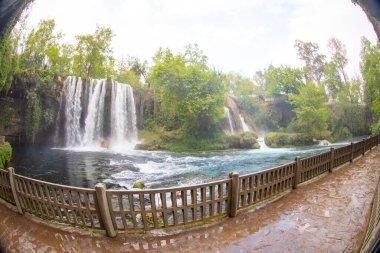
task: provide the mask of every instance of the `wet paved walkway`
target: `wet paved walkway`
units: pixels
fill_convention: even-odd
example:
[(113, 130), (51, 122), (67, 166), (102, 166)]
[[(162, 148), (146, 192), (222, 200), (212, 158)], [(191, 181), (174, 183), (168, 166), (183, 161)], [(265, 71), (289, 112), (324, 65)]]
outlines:
[(299, 188), (291, 193), (274, 202), (255, 210), (240, 214), (236, 217), (208, 227), (195, 229), (175, 235), (166, 235), (162, 232), (153, 237), (149, 235), (139, 236), (122, 236), (112, 239), (99, 235), (85, 235), (75, 230), (71, 231), (63, 231), (30, 221), (0, 204), (0, 242), (5, 252), (179, 252), (309, 252), (357, 252), (364, 237), (366, 226), (369, 216), (372, 198), (380, 170), (380, 146), (368, 153), (362, 158), (327, 176)]

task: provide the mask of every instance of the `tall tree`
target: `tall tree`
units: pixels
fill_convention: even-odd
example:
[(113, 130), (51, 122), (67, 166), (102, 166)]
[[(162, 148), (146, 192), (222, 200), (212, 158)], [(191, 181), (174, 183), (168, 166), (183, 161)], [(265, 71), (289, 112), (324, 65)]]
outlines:
[(304, 42), (297, 39), (295, 43), (295, 48), (300, 59), (305, 62), (305, 66), (304, 70), (306, 79), (309, 83), (313, 81), (319, 84), (323, 76), (325, 66), (326, 62), (326, 56), (319, 53), (319, 44), (310, 42)]
[(292, 104), (296, 107), (294, 110), (296, 114), (296, 123), (299, 129), (304, 132), (318, 138), (322, 136), (322, 132), (327, 129), (328, 125), (327, 123), (328, 119), (328, 112), (327, 108), (325, 104), (327, 100), (326, 94), (322, 86), (317, 87), (312, 83), (308, 83), (300, 88), (299, 94), (293, 94), (290, 99)]
[(371, 119), (372, 127), (373, 132), (377, 131), (378, 127), (380, 127), (380, 73), (379, 69), (380, 63), (380, 44), (372, 45), (369, 40), (363, 37), (362, 39), (361, 64), (361, 70), (363, 78), (365, 82), (365, 86), (364, 99), (367, 106), (369, 115)]
[(272, 96), (275, 94), (283, 94), (287, 95), (294, 94), (298, 94), (300, 89), (303, 85), (303, 77), (301, 69), (294, 68), (287, 66), (282, 66), (278, 67), (270, 67), (266, 73), (266, 92), (265, 92), (267, 96)]
[(180, 128), (184, 129), (186, 135), (197, 137), (212, 137), (217, 133), (216, 128), (219, 121), (224, 117), (223, 112), (225, 89), (221, 79), (221, 75), (209, 69), (207, 65), (207, 59), (195, 44), (187, 47), (185, 53), (175, 55), (168, 49), (159, 49), (153, 58), (154, 62), (149, 79), (153, 86), (154, 92), (159, 99), (161, 104), (161, 110), (166, 120), (164, 124), (167, 128), (176, 129)]
[(112, 77), (115, 73), (115, 61), (112, 55), (111, 40), (112, 42), (113, 33), (111, 29), (106, 27), (100, 27), (98, 26), (93, 34), (75, 36), (77, 41), (75, 48), (73, 67), (73, 71), (74, 75), (83, 77), (88, 78), (88, 77), (97, 78)]

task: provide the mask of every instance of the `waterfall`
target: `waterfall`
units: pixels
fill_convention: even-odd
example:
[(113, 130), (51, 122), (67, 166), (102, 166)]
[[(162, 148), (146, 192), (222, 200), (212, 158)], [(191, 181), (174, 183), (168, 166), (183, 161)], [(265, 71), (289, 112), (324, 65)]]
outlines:
[(239, 116), (242, 126), (243, 132), (247, 132), (250, 131), (249, 127), (246, 123), (242, 115), (240, 113)]
[(265, 144), (265, 140), (264, 135), (260, 136), (259, 136), (257, 140), (260, 146), (260, 149), (263, 150), (268, 150), (272, 149), (270, 148)]
[(106, 89), (105, 80), (95, 80), (91, 79), (89, 83), (88, 102), (87, 111), (87, 115), (85, 121), (84, 130), (84, 134), (81, 142), (83, 146), (93, 146), (100, 145), (101, 139), (102, 139), (104, 119), (104, 106)]
[(137, 141), (136, 115), (135, 110), (135, 106), (132, 86), (120, 83), (114, 81), (112, 84), (111, 105), (111, 139), (112, 147), (117, 147), (118, 149), (128, 143), (135, 145)]
[(79, 78), (69, 76), (64, 83), (61, 100), (59, 115), (57, 116), (56, 139), (60, 140), (64, 139), (64, 147), (73, 147), (100, 148), (105, 139), (110, 143), (105, 146), (121, 148), (133, 148), (137, 141), (136, 114), (132, 86), (112, 81), (109, 87), (106, 80), (90, 79), (84, 82)]
[(224, 111), (226, 116), (228, 119), (229, 126), (230, 128), (230, 132), (232, 136), (234, 134), (234, 130), (233, 126), (232, 117), (231, 113), (228, 107), (224, 107)]
[(64, 84), (65, 98), (65, 109), (64, 113), (65, 119), (65, 124), (70, 127), (65, 128), (65, 146), (75, 146), (79, 142), (80, 138), (80, 117), (82, 108), (81, 107), (82, 80), (81, 78), (76, 79), (75, 77), (68, 77)]

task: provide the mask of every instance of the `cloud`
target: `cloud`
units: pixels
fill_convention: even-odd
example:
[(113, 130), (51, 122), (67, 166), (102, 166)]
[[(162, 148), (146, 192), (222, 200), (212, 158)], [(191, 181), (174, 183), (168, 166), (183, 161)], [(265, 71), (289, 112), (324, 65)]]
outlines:
[(330, 37), (334, 36), (343, 41), (347, 46), (347, 50), (350, 61), (349, 72), (354, 73), (359, 71), (358, 65), (360, 48), (360, 36), (366, 36), (372, 41), (376, 41), (376, 37), (365, 15), (360, 8), (345, 0), (322, 0), (318, 1), (300, 0), (204, 0), (183, 1), (175, 0), (149, 0), (145, 1), (129, 0), (37, 0), (34, 5), (26, 23), (35, 26), (40, 19), (55, 18), (58, 29), (65, 33), (67, 41), (74, 42), (74, 35), (92, 33), (97, 25), (111, 26), (116, 35), (113, 42), (115, 56), (119, 58), (123, 55), (133, 55), (148, 61), (159, 47), (168, 47), (177, 52), (183, 49), (188, 43), (197, 43), (209, 58), (211, 64), (224, 71), (238, 71), (251, 77), (256, 70), (265, 68), (269, 64), (288, 64), (296, 66), (300, 64), (293, 46), (296, 39), (316, 42), (320, 45), (323, 52), (327, 53), (326, 47), (327, 41)]

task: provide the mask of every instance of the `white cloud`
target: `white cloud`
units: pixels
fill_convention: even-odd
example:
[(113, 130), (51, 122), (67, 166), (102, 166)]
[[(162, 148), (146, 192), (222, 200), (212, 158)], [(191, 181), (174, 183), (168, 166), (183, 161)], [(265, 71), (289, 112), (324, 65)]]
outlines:
[(116, 35), (113, 41), (114, 51), (117, 57), (128, 55), (137, 56), (144, 60), (149, 60), (160, 46), (172, 48), (175, 52), (182, 50), (184, 46), (190, 43), (197, 43), (209, 58), (211, 64), (224, 71), (238, 71), (250, 76), (257, 70), (265, 68), (269, 63), (300, 65), (293, 46), (295, 39), (317, 42), (325, 54), (327, 41), (332, 35), (343, 41), (347, 46), (348, 55), (351, 63), (348, 70), (352, 74), (358, 71), (358, 66), (360, 47), (360, 37), (364, 35), (372, 41), (377, 40), (370, 24), (361, 9), (346, 0), (322, 0), (318, 1), (302, 0), (201, 0), (186, 1), (172, 0), (149, 1), (125, 0), (36, 0), (27, 22), (32, 25), (36, 25), (40, 19), (52, 18), (56, 20), (58, 29), (64, 32), (68, 41), (73, 42), (75, 35), (91, 33), (95, 30), (96, 24), (110, 26), (114, 31)]

